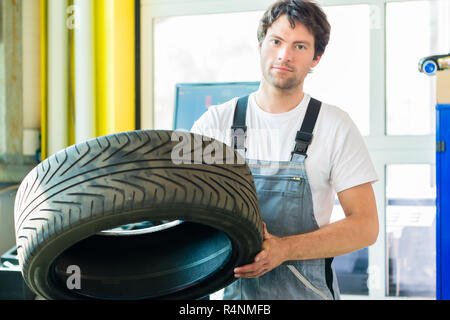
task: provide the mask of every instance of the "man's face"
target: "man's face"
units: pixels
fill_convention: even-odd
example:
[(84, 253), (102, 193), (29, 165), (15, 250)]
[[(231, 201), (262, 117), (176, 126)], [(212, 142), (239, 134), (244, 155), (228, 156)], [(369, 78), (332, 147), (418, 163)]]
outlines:
[(279, 18), (268, 28), (266, 36), (263, 41), (259, 46), (261, 61), (261, 67), (264, 79), (269, 84), (278, 89), (286, 90), (298, 88), (302, 88), (304, 80), (311, 68), (318, 64), (320, 57), (316, 57), (314, 61), (314, 37), (303, 24), (297, 22), (293, 30), (288, 20), (284, 14)]

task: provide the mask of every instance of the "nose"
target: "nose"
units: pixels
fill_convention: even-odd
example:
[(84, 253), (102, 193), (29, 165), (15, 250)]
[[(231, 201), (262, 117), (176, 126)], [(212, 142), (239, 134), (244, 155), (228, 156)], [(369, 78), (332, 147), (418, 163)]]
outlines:
[(287, 46), (281, 46), (278, 51), (277, 60), (280, 62), (290, 62), (292, 59), (292, 53), (289, 47)]

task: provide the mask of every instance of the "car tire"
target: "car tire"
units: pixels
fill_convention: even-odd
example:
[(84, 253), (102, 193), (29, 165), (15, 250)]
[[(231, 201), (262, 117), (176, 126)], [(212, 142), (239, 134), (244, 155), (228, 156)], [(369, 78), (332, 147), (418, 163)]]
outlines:
[[(249, 263), (261, 249), (263, 228), (253, 177), (244, 160), (232, 149), (216, 140), (185, 132), (154, 130), (142, 130), (122, 133), (96, 138), (67, 148), (51, 156), (32, 170), (21, 183), (15, 201), (15, 220), (17, 251), (23, 277), (30, 288), (46, 299), (199, 299), (222, 288), (235, 281), (233, 269), (237, 266)], [(126, 233), (110, 231), (117, 227), (143, 221), (173, 221), (167, 224)], [(212, 163), (201, 156), (201, 152), (214, 144), (223, 148), (224, 153), (214, 153), (216, 162)], [(182, 156), (173, 158), (182, 143)]]

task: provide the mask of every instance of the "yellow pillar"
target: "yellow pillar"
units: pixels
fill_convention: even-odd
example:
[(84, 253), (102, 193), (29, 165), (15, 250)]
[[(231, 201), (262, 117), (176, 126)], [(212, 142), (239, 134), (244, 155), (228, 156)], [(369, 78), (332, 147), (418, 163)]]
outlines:
[(47, 158), (47, 0), (40, 0), (41, 22), (41, 30), (40, 34), (41, 40), (41, 159), (43, 160)]
[(126, 0), (115, 0), (114, 21), (114, 29), (115, 33), (114, 38), (114, 99), (115, 117), (114, 122), (115, 130), (121, 132), (123, 131), (134, 130), (135, 126), (135, 33), (135, 14), (134, 1)]
[(134, 45), (134, 1), (124, 0), (96, 0), (94, 9), (95, 33), (96, 110), (97, 136), (126, 131), (135, 130), (135, 84)]
[[(68, 91), (68, 115), (67, 119), (68, 139), (68, 145), (72, 145), (75, 144), (75, 98), (76, 100), (75, 92), (75, 51), (74, 30), (72, 26), (68, 25), (69, 49), (69, 68)], [(74, 6), (73, 0), (68, 0), (69, 8)], [(73, 14), (73, 12), (69, 10), (65, 10), (68, 15)], [(66, 26), (68, 23), (66, 20)]]

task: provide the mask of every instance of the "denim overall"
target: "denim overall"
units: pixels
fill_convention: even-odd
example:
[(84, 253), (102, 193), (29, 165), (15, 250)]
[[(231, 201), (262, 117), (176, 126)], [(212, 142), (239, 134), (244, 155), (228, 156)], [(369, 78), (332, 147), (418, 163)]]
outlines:
[[(295, 149), (292, 153), (291, 161), (285, 161), (277, 162), (245, 159), (253, 175), (261, 211), (262, 219), (266, 224), (269, 233), (279, 237), (301, 234), (313, 231), (319, 228), (314, 215), (313, 208), (312, 196), (305, 169), (306, 150), (311, 142), (313, 129), (322, 103), (311, 98), (301, 129), (297, 132)], [(333, 258), (321, 259), (287, 261), (259, 278), (239, 278), (225, 289), (223, 299), (227, 300), (231, 299), (254, 300), (277, 299), (286, 300), (339, 299), (339, 292), (337, 280), (331, 264)], [(239, 99), (236, 107), (232, 132), (232, 143), (236, 151), (245, 156), (245, 119), (248, 97)]]

